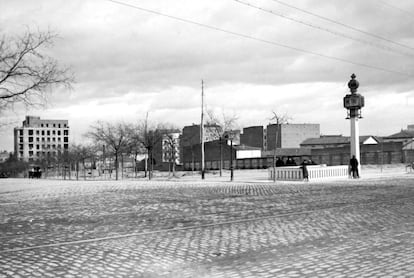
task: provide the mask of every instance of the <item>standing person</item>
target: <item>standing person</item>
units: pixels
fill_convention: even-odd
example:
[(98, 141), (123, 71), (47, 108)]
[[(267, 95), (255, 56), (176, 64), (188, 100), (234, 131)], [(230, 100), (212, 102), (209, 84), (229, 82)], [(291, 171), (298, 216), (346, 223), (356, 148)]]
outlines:
[(309, 181), (309, 176), (307, 167), (308, 163), (307, 159), (306, 161), (305, 159), (301, 164), (302, 172), (304, 181)]
[(358, 161), (355, 156), (354, 154), (350, 160), (349, 167), (350, 165), (351, 177), (354, 178), (359, 178), (358, 165), (359, 165)]
[(280, 167), (285, 166), (285, 164), (281, 158), (277, 158), (276, 163), (276, 167)]

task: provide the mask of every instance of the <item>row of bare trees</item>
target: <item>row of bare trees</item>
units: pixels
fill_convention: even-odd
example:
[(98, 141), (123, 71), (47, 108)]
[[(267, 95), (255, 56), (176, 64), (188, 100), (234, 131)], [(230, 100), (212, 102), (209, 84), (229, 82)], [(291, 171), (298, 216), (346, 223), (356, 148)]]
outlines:
[[(135, 177), (137, 174), (137, 159), (139, 155), (145, 155), (145, 172), (144, 176), (150, 179), (153, 177), (154, 150), (157, 145), (161, 145), (165, 148), (163, 152), (169, 154), (170, 161), (174, 162), (172, 169), (175, 169), (175, 163), (178, 153), (177, 151), (178, 143), (175, 137), (171, 136), (171, 131), (175, 129), (171, 125), (165, 124), (149, 124), (147, 115), (146, 119), (134, 124), (121, 122), (114, 123), (99, 121), (92, 125), (89, 132), (85, 134), (85, 137), (90, 139), (91, 143), (88, 145), (75, 145), (71, 146), (68, 157), (70, 161), (76, 165), (76, 169), (79, 169), (78, 165), (82, 163), (85, 170), (85, 160), (94, 161), (99, 160), (105, 162), (106, 159), (113, 159), (114, 163), (113, 167), (115, 171), (115, 180), (119, 179), (120, 160), (122, 161), (125, 156), (131, 158), (134, 162)], [(123, 162), (120, 167), (123, 168)]]
[[(59, 165), (67, 164), (63, 168), (75, 169), (76, 178), (79, 178), (79, 169), (83, 168), (83, 177), (86, 178), (86, 161), (93, 164), (97, 161), (105, 162), (106, 159), (112, 159), (114, 162), (113, 168), (115, 172), (115, 179), (119, 180), (119, 169), (123, 167), (123, 163), (119, 163), (125, 156), (131, 158), (134, 163), (135, 176), (137, 176), (137, 167), (136, 163), (139, 155), (145, 155), (144, 177), (152, 178), (154, 167), (154, 151), (156, 147), (162, 150), (163, 160), (169, 162), (169, 170), (175, 175), (176, 162), (179, 155), (178, 151), (180, 142), (177, 135), (178, 131), (173, 125), (164, 123), (153, 124), (148, 121), (148, 113), (143, 121), (142, 119), (136, 123), (126, 123), (122, 122), (114, 123), (99, 121), (90, 126), (90, 131), (83, 135), (90, 140), (90, 144), (75, 144), (71, 145), (69, 150), (58, 162), (54, 161), (55, 165)], [(231, 130), (235, 127), (237, 116), (227, 116), (223, 113), (221, 117), (215, 115), (212, 111), (208, 111), (209, 123), (214, 123), (217, 129), (213, 131), (216, 137), (222, 140), (225, 133)], [(63, 177), (67, 176), (63, 170)], [(222, 162), (220, 169), (222, 169)]]

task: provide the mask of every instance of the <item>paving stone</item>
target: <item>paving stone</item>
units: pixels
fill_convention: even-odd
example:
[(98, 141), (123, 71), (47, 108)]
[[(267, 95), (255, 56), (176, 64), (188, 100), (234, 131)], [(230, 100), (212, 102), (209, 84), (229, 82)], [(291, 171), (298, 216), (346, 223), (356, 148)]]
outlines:
[(409, 277), (414, 273), (414, 179), (409, 177), (393, 180), (358, 181), (351, 183), (275, 185), (267, 184), (153, 182), (86, 182), (32, 181), (28, 184), (17, 184), (25, 180), (0, 181), (0, 203), (4, 204), (0, 213), (0, 277), (229, 277), (376, 277), (380, 276)]

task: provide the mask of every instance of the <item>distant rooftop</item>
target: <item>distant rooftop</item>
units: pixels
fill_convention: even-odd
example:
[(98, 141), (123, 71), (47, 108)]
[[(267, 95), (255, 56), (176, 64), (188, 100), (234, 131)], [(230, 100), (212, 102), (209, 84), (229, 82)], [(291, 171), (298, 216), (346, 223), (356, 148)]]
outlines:
[[(325, 135), (318, 138), (309, 138), (303, 141), (300, 145), (332, 145), (349, 144), (350, 142), (350, 137), (346, 136), (338, 135)], [(358, 140), (362, 143), (369, 139), (369, 138), (373, 138), (376, 141), (380, 143), (381, 139), (375, 136), (366, 135), (364, 136), (360, 136)]]

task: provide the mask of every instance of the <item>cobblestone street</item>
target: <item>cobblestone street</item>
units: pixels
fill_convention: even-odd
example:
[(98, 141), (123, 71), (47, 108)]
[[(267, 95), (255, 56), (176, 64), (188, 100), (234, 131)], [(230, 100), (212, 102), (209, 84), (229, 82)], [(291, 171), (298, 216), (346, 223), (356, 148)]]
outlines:
[(325, 183), (263, 183), (130, 181), (77, 181), (0, 179), (0, 239), (0, 277), (414, 277), (414, 175), (376, 179), (346, 180)]

